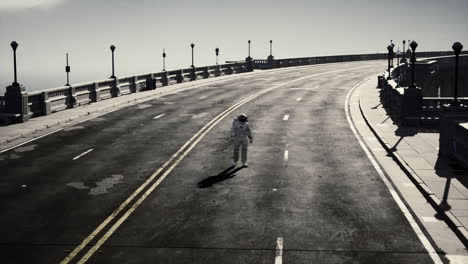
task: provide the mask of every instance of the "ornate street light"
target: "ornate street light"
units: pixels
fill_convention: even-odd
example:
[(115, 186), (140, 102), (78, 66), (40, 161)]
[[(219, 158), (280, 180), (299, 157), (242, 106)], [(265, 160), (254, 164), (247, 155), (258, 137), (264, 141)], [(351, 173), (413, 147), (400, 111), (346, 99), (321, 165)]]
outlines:
[(410, 44), (410, 46), (412, 50), (412, 81), (410, 86), (408, 87), (411, 88), (416, 88), (415, 81), (414, 83), (415, 71), (415, 59), (416, 61), (415, 55), (415, 51), (418, 45), (417, 42), (413, 40)]
[(272, 56), (272, 40), (270, 40), (270, 56)]
[(116, 76), (115, 78), (114, 63), (114, 52), (116, 47), (113, 44), (112, 46), (111, 44), (110, 49), (112, 53), (112, 76), (109, 78), (114, 78), (115, 80)]
[(165, 60), (166, 56), (165, 49), (163, 49), (162, 58), (163, 56), (163, 71), (167, 71), (165, 69)]
[(391, 61), (391, 68), (395, 67), (394, 66), (394, 55), (393, 50), (395, 46), (395, 45), (392, 41), (391, 39), (391, 43), (390, 45), (392, 46)]
[(393, 47), (392, 45), (388, 45), (387, 47), (388, 53), (388, 75), (387, 79), (391, 79), (390, 69), (391, 67), (390, 60), (391, 62), (391, 54), (393, 51)]
[(191, 46), (192, 52), (192, 63), (191, 67), (194, 68), (195, 67), (194, 64), (194, 46), (195, 46), (193, 43), (189, 46)]
[(19, 86), (18, 82), (17, 81), (17, 71), (16, 54), (16, 50), (18, 46), (18, 43), (16, 41), (12, 41), (11, 44), (12, 50), (13, 48), (14, 65), (14, 82), (11, 84), (14, 86)]
[(403, 48), (402, 53), (403, 51), (402, 56), (402, 62), (405, 63), (406, 62), (405, 49), (405, 45), (406, 41), (404, 40), (402, 41), (403, 45)]
[(70, 86), (69, 82), (69, 78), (70, 68), (68, 60), (68, 53), (66, 53), (66, 65), (65, 69), (67, 77), (67, 81), (66, 86)]
[(248, 58), (252, 57), (250, 55), (250, 48), (251, 40), (248, 40)]
[(457, 95), (458, 89), (458, 72), (459, 60), (459, 56), (463, 47), (463, 45), (459, 42), (455, 42), (452, 47), (452, 48), (454, 51), (456, 57), (455, 58), (455, 74), (454, 93), (454, 98), (450, 105), (450, 106), (457, 107), (455, 106), (460, 106), (460, 101), (458, 101), (458, 93)]
[[(397, 53), (397, 66), (398, 66), (400, 62), (399, 63), (399, 59), (400, 51), (398, 46), (397, 50), (396, 55)], [(400, 67), (397, 68), (396, 77), (397, 81), (399, 80), (400, 74)]]
[(219, 52), (219, 48), (215, 48), (216, 58), (216, 65), (218, 65), (218, 58)]

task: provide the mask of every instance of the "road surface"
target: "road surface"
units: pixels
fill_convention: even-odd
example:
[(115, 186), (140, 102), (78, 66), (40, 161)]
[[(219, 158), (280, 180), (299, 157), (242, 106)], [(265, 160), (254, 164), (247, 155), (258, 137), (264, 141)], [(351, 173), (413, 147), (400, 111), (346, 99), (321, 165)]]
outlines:
[[(268, 71), (261, 74), (228, 80), (170, 95), (116, 111), (37, 140), (0, 155), (0, 210), (0, 252), (4, 263), (350, 263), (431, 263), (431, 258), (356, 139), (348, 123), (344, 105), (348, 93), (355, 84), (385, 68), (384, 60), (308, 66)], [(249, 146), (249, 168), (230, 169), (232, 150), (229, 133), (233, 118), (239, 113), (247, 113), (255, 142)]]

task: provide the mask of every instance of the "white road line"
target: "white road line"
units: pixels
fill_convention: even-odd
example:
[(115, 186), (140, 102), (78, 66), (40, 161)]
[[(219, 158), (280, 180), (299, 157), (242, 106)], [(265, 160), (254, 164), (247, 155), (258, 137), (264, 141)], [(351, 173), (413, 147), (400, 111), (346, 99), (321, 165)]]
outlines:
[(158, 119), (166, 115), (164, 113), (159, 115), (154, 117), (153, 119)]
[(296, 101), (299, 102), (303, 99), (301, 98), (297, 98)]
[(276, 245), (275, 262), (273, 263), (278, 264), (282, 264), (283, 246), (283, 238), (278, 236)]
[[(129, 205), (146, 186), (150, 186), (136, 202), (134, 202), (100, 239), (93, 245), (77, 263), (78, 264), (86, 263), (89, 258), (96, 252), (119, 227), (139, 206), (155, 189), (167, 176), (188, 154), (205, 136), (210, 130), (226, 117), (238, 108), (248, 102), (268, 92), (283, 86), (303, 80), (342, 71), (346, 71), (372, 67), (373, 65), (329, 71), (316, 74), (308, 75), (267, 88), (242, 100), (228, 108), (210, 121), (193, 136), (157, 170), (139, 187), (114, 211), (66, 257), (59, 264), (67, 264), (81, 252), (101, 231)], [(178, 159), (161, 175), (159, 174), (175, 160)], [(151, 182), (158, 176), (160, 176), (154, 183)]]
[(283, 121), (287, 121), (289, 119), (289, 115), (285, 115), (283, 119)]
[(284, 161), (286, 161), (287, 163), (288, 159), (288, 150), (285, 150), (284, 153)]
[(317, 86), (310, 88), (304, 87), (298, 88), (300, 87), (294, 88), (288, 88), (291, 90), (315, 90), (321, 85), (315, 85)]
[(364, 143), (361, 139), (356, 129), (349, 113), (349, 100), (354, 90), (365, 82), (372, 78), (375, 78), (375, 75), (362, 81), (355, 85), (348, 93), (344, 104), (347, 120), (352, 131), (355, 137), (362, 148), (366, 154), (382, 180), (386, 186), (393, 198), (406, 218), (431, 258), (435, 264), (443, 264), (443, 263), (439, 256), (432, 246), (429, 241), (416, 222), (411, 213), (401, 199), (397, 192), (389, 181), (384, 174), (382, 170)]
[(94, 150), (92, 149), (90, 149), (73, 158), (73, 160), (79, 159), (81, 157), (91, 152), (92, 151)]
[(207, 98), (207, 96), (203, 96), (201, 97), (197, 100), (202, 100), (206, 98)]

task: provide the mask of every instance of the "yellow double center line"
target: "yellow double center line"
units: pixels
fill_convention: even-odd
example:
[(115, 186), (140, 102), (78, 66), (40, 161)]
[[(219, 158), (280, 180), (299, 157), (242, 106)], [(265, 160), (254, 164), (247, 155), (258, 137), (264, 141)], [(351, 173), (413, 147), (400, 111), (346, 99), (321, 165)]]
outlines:
[[(124, 213), (98, 241), (83, 256), (77, 263), (82, 264), (86, 262), (107, 240), (119, 227), (138, 207), (185, 157), (205, 136), (208, 132), (227, 116), (244, 104), (267, 92), (292, 83), (319, 76), (338, 72), (366, 68), (375, 66), (364, 66), (347, 69), (330, 71), (322, 73), (306, 76), (282, 83), (260, 91), (248, 97), (233, 105), (218, 115), (202, 128), (193, 136), (175, 153), (135, 191), (109, 216), (88, 236), (64, 259), (59, 264), (68, 264), (74, 258), (115, 218), (149, 185), (151, 185), (138, 200), (131, 205)], [(153, 184), (152, 182), (175, 160), (176, 160)]]

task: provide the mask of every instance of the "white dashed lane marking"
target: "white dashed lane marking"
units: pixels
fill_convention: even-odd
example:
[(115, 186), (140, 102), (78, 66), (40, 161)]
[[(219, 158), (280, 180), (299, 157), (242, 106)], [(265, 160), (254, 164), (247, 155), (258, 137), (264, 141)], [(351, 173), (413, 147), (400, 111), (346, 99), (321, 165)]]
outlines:
[(153, 119), (158, 119), (166, 115), (164, 113), (159, 115), (154, 117)]
[(284, 155), (284, 161), (288, 161), (288, 150), (285, 150)]
[(285, 121), (287, 121), (289, 119), (289, 115), (285, 115), (283, 119)]
[(207, 96), (203, 96), (201, 97), (197, 100), (202, 100), (206, 98), (207, 98)]
[(283, 246), (283, 238), (278, 236), (276, 245), (275, 262), (273, 263), (278, 264), (282, 264)]
[(303, 99), (301, 98), (297, 98), (296, 101), (299, 102)]
[(73, 158), (73, 160), (76, 160), (85, 155), (91, 152), (92, 151), (94, 150), (92, 149), (90, 149)]

